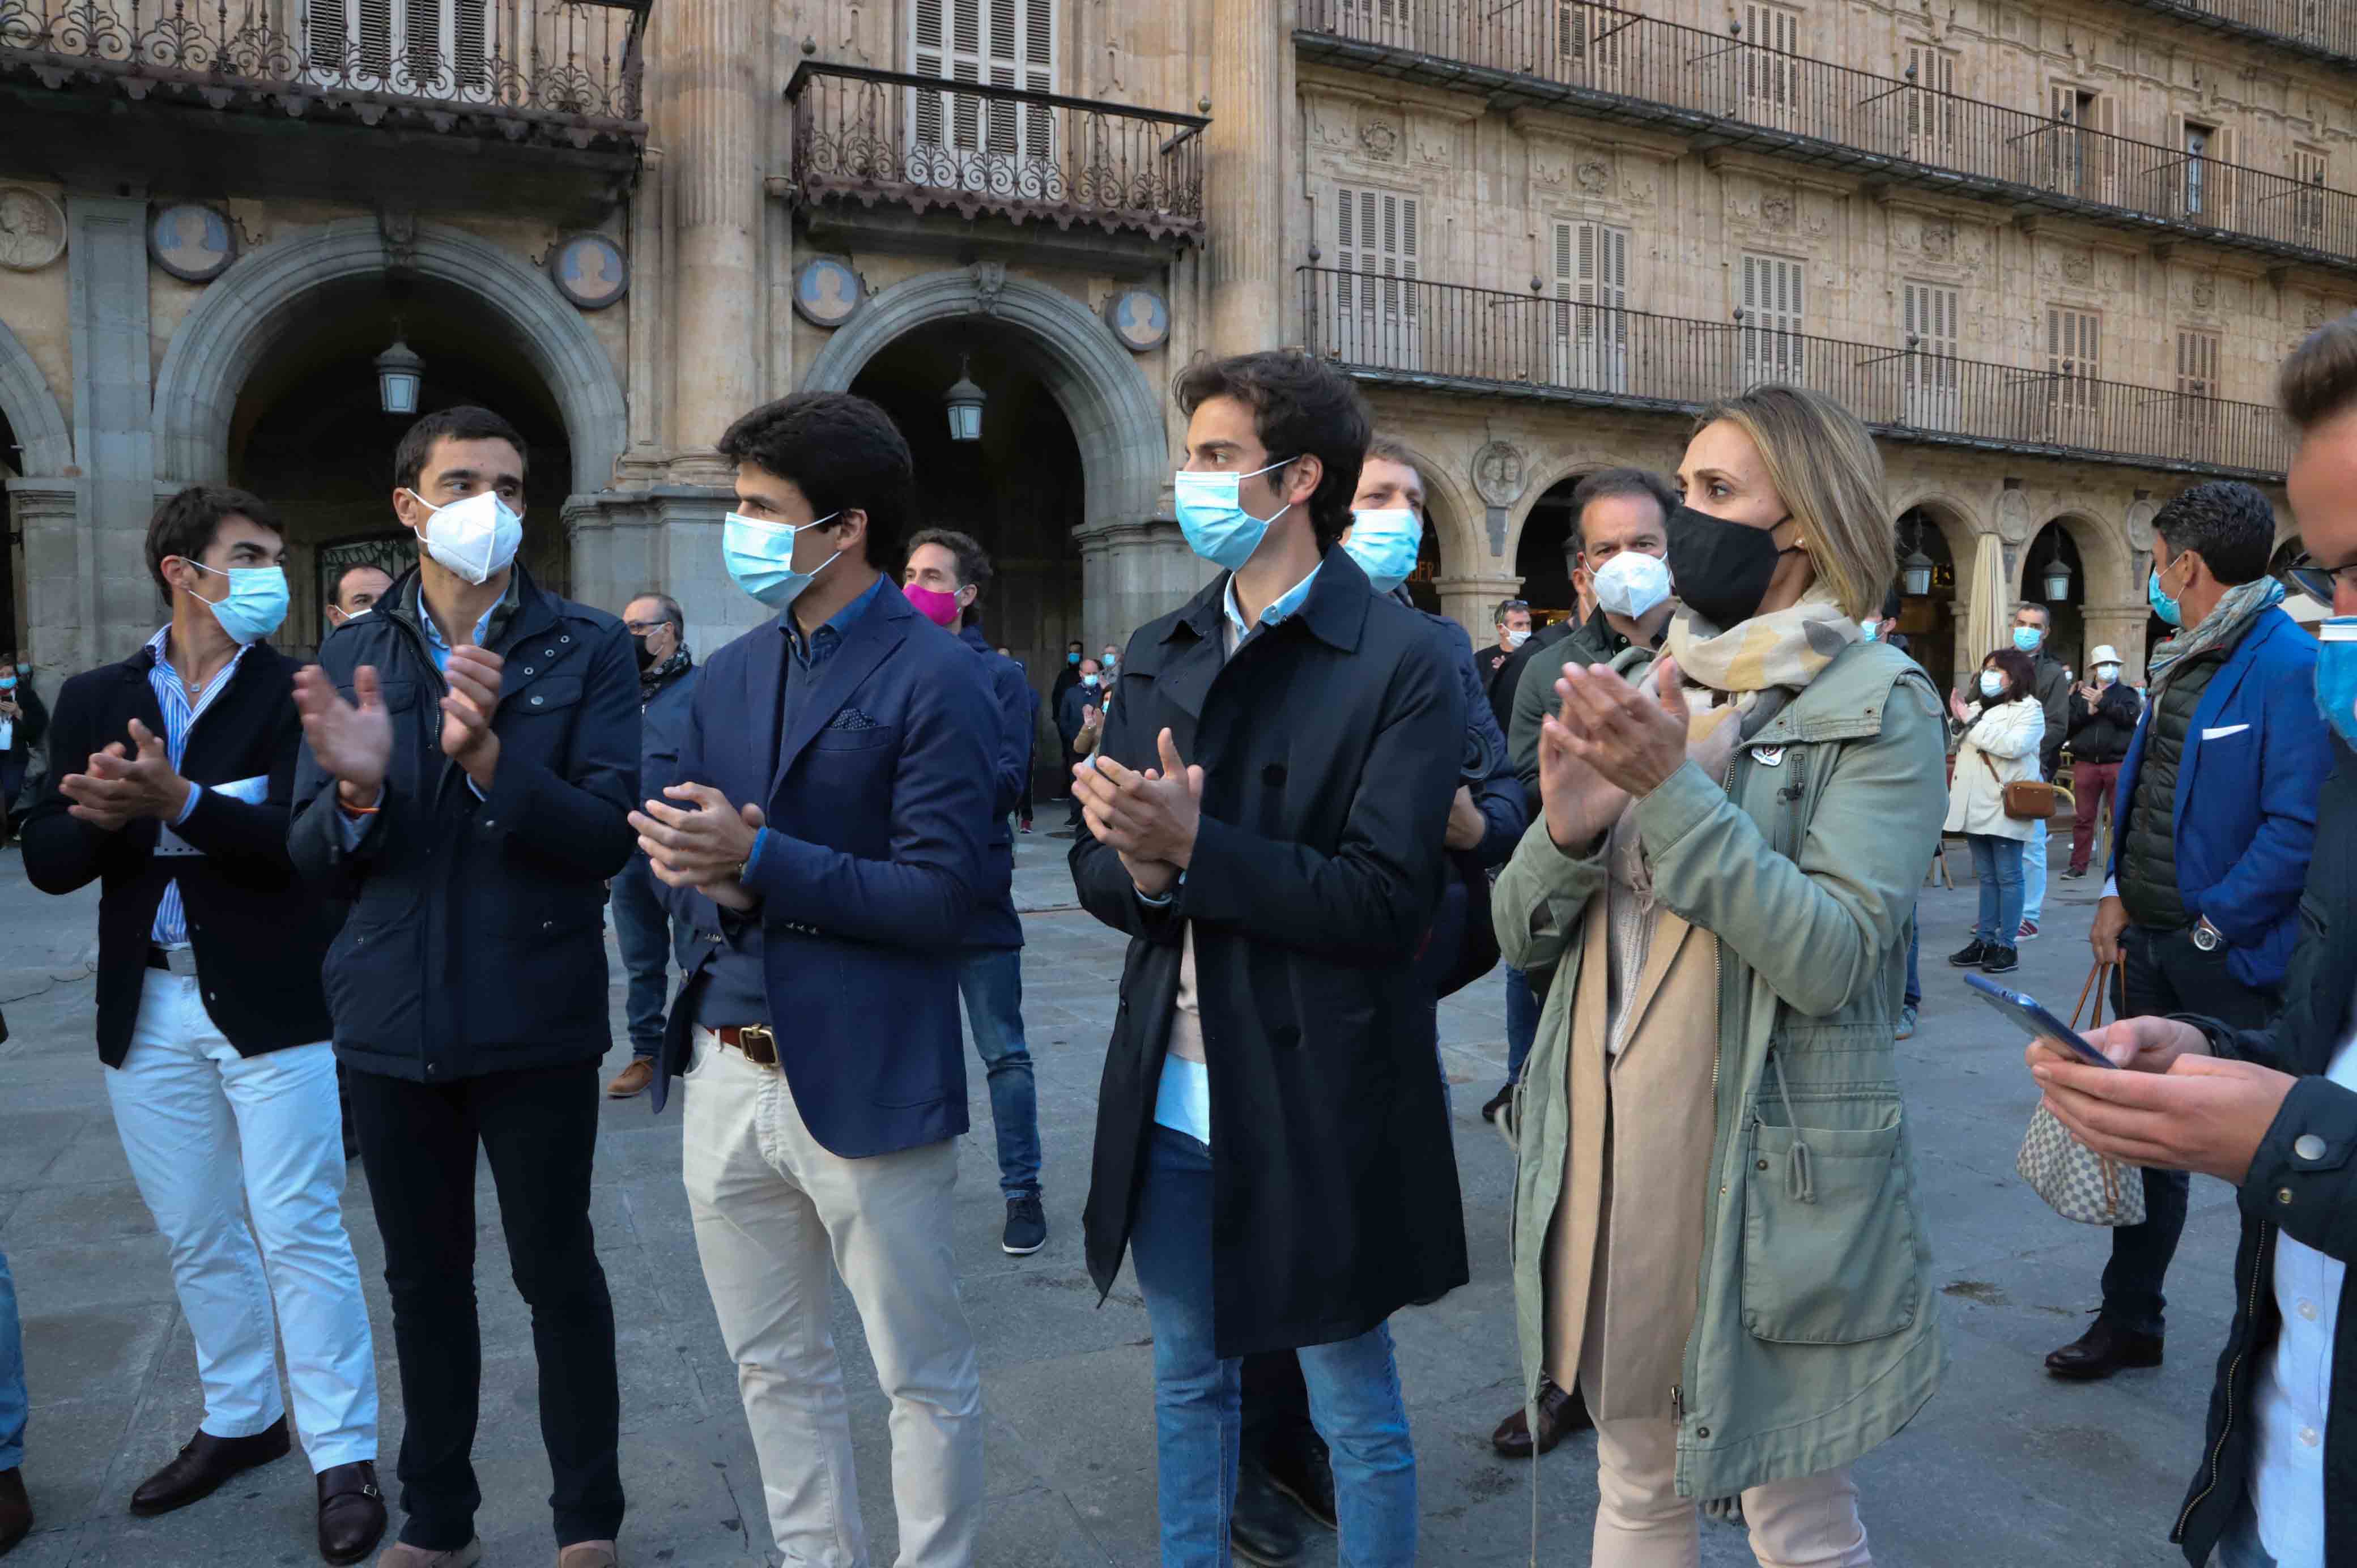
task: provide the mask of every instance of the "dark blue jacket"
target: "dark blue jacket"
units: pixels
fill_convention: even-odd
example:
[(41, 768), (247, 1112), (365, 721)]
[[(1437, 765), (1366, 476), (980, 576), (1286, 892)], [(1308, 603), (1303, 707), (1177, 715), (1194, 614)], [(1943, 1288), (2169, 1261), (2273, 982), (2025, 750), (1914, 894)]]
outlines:
[(639, 802), (640, 694), (631, 640), (616, 617), (544, 593), (516, 566), (513, 607), (486, 644), (506, 661), (493, 723), (501, 748), (489, 797), (478, 800), (463, 770), (440, 752), (442, 679), (419, 628), (415, 569), (396, 582), (378, 608), (329, 634), (319, 665), (350, 701), (355, 668), (374, 666), (393, 728), (393, 752), (382, 798), (355, 848), (348, 851), (335, 787), (306, 745), (297, 763), (288, 849), (297, 869), (327, 896), (351, 901), (350, 917), (328, 950), (323, 977), (339, 1058), (357, 1069), (415, 1081), (442, 1082), (499, 1071), (597, 1060), (611, 1045), (603, 931), (604, 882), (625, 866), (636, 841), (626, 816)]
[(663, 683), (651, 699), (641, 701), (641, 754), (640, 792), (643, 800), (663, 800), (663, 790), (677, 780), (675, 768), (700, 670), (692, 665)]
[[(2298, 932), (2298, 905), (2313, 848), (2318, 793), (2332, 765), (2328, 729), (2318, 719), (2314, 689), (2317, 641), (2279, 607), (2260, 615), (2211, 680), (2194, 713), (2176, 783), (2172, 822), (2179, 889), (2189, 914), (2208, 919), (2227, 941), (2231, 973), (2246, 986), (2277, 986), (2285, 980)], [(2118, 775), (2115, 821), (2126, 822), (2158, 703), (2148, 701)], [(2115, 835), (2113, 875), (2127, 835)]]
[[(782, 614), (713, 654), (699, 678), (678, 763), (679, 778), (762, 806), (770, 831), (752, 873), (768, 1001), (782, 1069), (800, 1114), (821, 1145), (848, 1159), (886, 1154), (963, 1134), (969, 1127), (955, 959), (986, 876), (986, 825), (997, 793), (993, 763), (999, 729), (986, 673), (969, 650), (917, 613), (899, 591), (878, 592), (815, 674), (791, 731), (778, 734), (780, 688), (788, 654)], [(718, 941), (701, 937), (657, 1061), (652, 1101), (658, 1111), (690, 1058), (694, 994)], [(709, 898), (673, 892), (673, 910), (706, 933), (720, 918)]]
[(963, 945), (968, 950), (1019, 950), (1023, 945), (1023, 929), (1013, 905), (1014, 836), (1009, 819), (1025, 792), (1030, 764), (1037, 701), (1018, 663), (998, 654), (975, 625), (968, 624), (958, 636), (983, 661), (997, 717), (997, 734), (993, 760), (993, 800), (986, 843), (986, 878)]

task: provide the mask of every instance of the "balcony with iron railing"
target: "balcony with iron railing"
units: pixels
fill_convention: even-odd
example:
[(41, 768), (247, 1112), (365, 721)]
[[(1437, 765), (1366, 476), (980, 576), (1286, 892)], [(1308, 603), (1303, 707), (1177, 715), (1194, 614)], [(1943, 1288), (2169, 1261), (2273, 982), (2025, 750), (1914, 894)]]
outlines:
[[(0, 171), (43, 173), (75, 165), (128, 167), (155, 191), (348, 196), (361, 189), (374, 201), (480, 199), (526, 207), (592, 210), (633, 178), (647, 139), (642, 96), (649, 0), (0, 0)], [(468, 146), (462, 159), (421, 158), (420, 151), (442, 140)]]
[(1124, 233), (1158, 242), (1200, 242), (1204, 233), (1204, 117), (1007, 87), (850, 66), (806, 62), (798, 68), (784, 93), (791, 107), (791, 196), (813, 216), (880, 207), (910, 213), (946, 212), (969, 221), (987, 214), (1035, 228)]
[(1504, 394), (1595, 407), (1685, 413), (1763, 381), (1807, 385), (1835, 396), (1888, 439), (2279, 482), (2289, 461), (2290, 437), (2273, 407), (2099, 380), (2076, 371), (2007, 366), (1925, 350), (1920, 343), (1896, 349), (1738, 322), (1706, 322), (1556, 298), (1318, 267), (1300, 267), (1306, 343), (1368, 382), (1487, 396)]
[(2052, 211), (2152, 237), (2196, 239), (2287, 260), (2357, 272), (2357, 194), (2075, 124), (1764, 47), (1742, 38), (1738, 24), (1718, 34), (1575, 0), (1500, 5), (1491, 0), (1301, 0), (1296, 48), (1303, 57), (1438, 87), (1478, 91), (1494, 103), (1541, 105), (1678, 133), (1691, 147), (1735, 146), (2037, 211)]
[(2187, 23), (2209, 32), (2290, 51), (2345, 69), (2357, 69), (2357, 10), (2345, 0), (2123, 0), (2124, 4)]

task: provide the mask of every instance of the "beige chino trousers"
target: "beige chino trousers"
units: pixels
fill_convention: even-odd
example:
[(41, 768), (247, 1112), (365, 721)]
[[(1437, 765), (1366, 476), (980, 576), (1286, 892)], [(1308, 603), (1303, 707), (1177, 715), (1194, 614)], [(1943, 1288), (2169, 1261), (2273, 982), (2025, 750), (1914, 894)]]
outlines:
[(893, 1493), (899, 1528), (899, 1568), (966, 1568), (973, 1561), (984, 1496), (983, 1419), (975, 1345), (956, 1291), (952, 1236), (956, 1148), (952, 1140), (872, 1158), (846, 1159), (823, 1149), (803, 1123), (782, 1070), (756, 1066), (699, 1028), (684, 1088), (683, 1173), (705, 1277), (732, 1359), (760, 1468), (772, 1536), (788, 1564), (868, 1568), (841, 1369), (829, 1326), (832, 1263), (851, 1291), (890, 1411)]

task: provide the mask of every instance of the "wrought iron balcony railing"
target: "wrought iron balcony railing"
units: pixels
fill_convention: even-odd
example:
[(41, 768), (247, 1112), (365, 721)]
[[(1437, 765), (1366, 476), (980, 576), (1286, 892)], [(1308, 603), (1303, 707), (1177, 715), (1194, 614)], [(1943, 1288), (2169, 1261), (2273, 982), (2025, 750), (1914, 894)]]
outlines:
[(578, 146), (616, 138), (644, 143), (642, 46), (650, 0), (0, 0), (0, 81), (30, 79), (51, 90), (113, 86), (134, 100), (180, 97), (210, 109), (348, 117), (369, 124), (425, 119), (438, 130), (489, 119), (505, 122), (495, 134), (518, 141), (536, 135)]
[(2279, 482), (2290, 460), (2290, 437), (2272, 407), (2104, 381), (2067, 369), (2026, 368), (1846, 341), (1738, 323), (1706, 322), (1533, 295), (1316, 267), (1300, 267), (1306, 342), (1364, 380), (1488, 395), (1512, 394), (1597, 406), (1684, 413), (1766, 381), (1806, 385), (1835, 397), (1887, 438)]
[(1204, 231), (1202, 117), (986, 84), (862, 68), (806, 62), (799, 67), (785, 91), (792, 108), (791, 179), (797, 199), (808, 205), (840, 199), (953, 209), (968, 219), (987, 212), (1011, 219), (1142, 231), (1152, 237), (1200, 241)]
[(2287, 49), (2346, 68), (2357, 68), (2357, 12), (2344, 0), (2124, 0), (2126, 4), (2213, 32)]
[(1548, 103), (1608, 119), (1674, 130), (1704, 145), (1735, 145), (2037, 209), (2057, 211), (2157, 237), (2173, 234), (2344, 270), (2357, 269), (2357, 194), (2098, 130), (1789, 53), (1729, 34), (1711, 33), (1580, 0), (1498, 5), (1488, 0), (1301, 0), (1297, 45), (1303, 54), (1438, 86), (1477, 89), (1495, 102)]

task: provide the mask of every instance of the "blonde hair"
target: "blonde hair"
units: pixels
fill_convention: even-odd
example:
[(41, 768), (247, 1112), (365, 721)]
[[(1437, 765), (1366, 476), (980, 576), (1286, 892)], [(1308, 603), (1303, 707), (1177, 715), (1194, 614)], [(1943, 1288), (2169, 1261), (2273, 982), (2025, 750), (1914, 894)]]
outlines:
[(1800, 540), (1822, 582), (1850, 618), (1878, 615), (1896, 572), (1895, 524), (1884, 504), (1885, 473), (1881, 457), (1863, 423), (1840, 403), (1819, 391), (1770, 383), (1713, 404), (1698, 417), (1695, 431), (1722, 420), (1742, 430), (1751, 440), (1781, 499), (1800, 528)]

